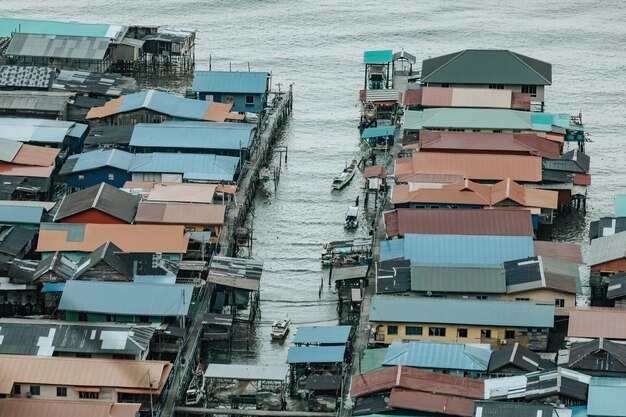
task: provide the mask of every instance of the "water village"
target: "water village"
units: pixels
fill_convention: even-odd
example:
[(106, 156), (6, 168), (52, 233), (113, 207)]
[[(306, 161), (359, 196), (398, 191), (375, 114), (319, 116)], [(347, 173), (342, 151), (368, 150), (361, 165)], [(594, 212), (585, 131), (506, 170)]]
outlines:
[[(591, 185), (590, 160), (584, 149), (592, 143), (579, 114), (548, 112), (552, 65), (514, 51), (468, 49), (422, 60), (403, 50), (364, 51), (360, 92), (359, 147), (352, 162), (328, 175), (328, 193), (359, 188), (359, 198), (345, 209), (344, 228), (356, 230), (354, 239), (320, 242), (320, 266), (337, 298), (337, 325), (313, 326), (277, 316), (266, 338), (282, 341), (291, 333), (285, 364), (255, 364), (206, 359), (202, 352), (216, 348), (225, 352), (259, 323), (264, 262), (252, 256), (253, 232), (248, 217), (258, 186), (278, 189), (282, 164), (287, 162), (287, 149), (274, 143), (292, 114), (293, 90), (274, 85), (271, 72), (198, 70), (194, 67), (195, 31), (182, 28), (55, 22), (0, 18), (0, 416), (345, 416), (443, 416), (598, 417), (626, 416), (626, 195), (615, 196), (615, 215), (591, 222), (586, 257), (578, 244), (551, 241), (553, 223), (586, 209), (587, 187)], [(193, 82), (184, 95), (139, 87), (136, 79), (145, 74), (192, 74)]]

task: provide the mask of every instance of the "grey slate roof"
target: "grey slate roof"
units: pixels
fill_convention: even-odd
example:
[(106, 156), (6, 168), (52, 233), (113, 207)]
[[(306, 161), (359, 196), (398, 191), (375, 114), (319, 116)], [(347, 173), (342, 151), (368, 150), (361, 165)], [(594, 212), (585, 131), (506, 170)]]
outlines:
[(626, 231), (626, 217), (604, 217), (590, 223), (589, 232), (589, 238), (594, 239), (599, 237), (608, 236), (617, 233), (621, 232)]
[(583, 371), (595, 371), (618, 372), (622, 373), (626, 372), (626, 345), (603, 339), (595, 339), (590, 341), (581, 343), (574, 343), (570, 348), (568, 364), (569, 368)]
[(0, 234), (0, 253), (6, 254), (11, 256), (15, 256), (21, 252), (32, 240), (36, 233), (36, 231), (20, 227), (12, 227), (1, 231)]
[(545, 281), (542, 269), (542, 265), (538, 257), (532, 257), (519, 260), (509, 261), (503, 263), (506, 277), (506, 292), (511, 293), (530, 290), (530, 289), (541, 288), (545, 285)]
[[(548, 169), (544, 165), (542, 172), (542, 182), (562, 183), (569, 184), (573, 183), (573, 177), (572, 173), (565, 171), (558, 170)], [(557, 160), (557, 164), (560, 164), (559, 160)]]
[(377, 262), (377, 272), (376, 293), (394, 293), (410, 291), (411, 289), (411, 266), (409, 260), (392, 260), (388, 261)]
[(68, 195), (64, 197), (55, 216), (54, 221), (60, 221), (77, 214), (91, 209), (95, 209), (130, 224), (134, 220), (138, 205), (141, 198), (137, 196), (125, 192), (105, 183), (90, 187)]
[(503, 268), (482, 268), (413, 266), (411, 269), (411, 290), (420, 292), (469, 293), (485, 293), (502, 294), (506, 292), (505, 277)]
[(60, 113), (64, 112), (67, 105), (74, 95), (73, 93), (63, 92), (22, 91), (0, 91), (0, 109), (16, 111), (19, 110), (26, 111), (49, 112), (56, 112)]
[(75, 263), (70, 260), (59, 252), (55, 252), (54, 254), (40, 261), (32, 275), (32, 281), (38, 280), (46, 274), (52, 275), (40, 281), (42, 282), (50, 281), (50, 277), (55, 281), (72, 279), (77, 267)]
[(492, 373), (496, 372), (506, 367), (513, 366), (520, 369), (523, 372), (531, 372), (556, 368), (554, 364), (541, 358), (538, 354), (531, 351), (517, 342), (502, 349), (498, 349), (493, 351), (490, 357), (488, 371)]
[(76, 70), (61, 70), (51, 86), (52, 90), (60, 90), (78, 92), (103, 96), (114, 97), (133, 93), (137, 91), (137, 85), (135, 79), (117, 74), (110, 74), (112, 73), (102, 74)]
[(475, 404), (475, 417), (504, 417), (550, 417), (553, 415), (554, 407), (546, 404), (535, 404), (517, 403), (499, 402), (477, 401)]
[(621, 298), (626, 296), (626, 273), (619, 273), (610, 277), (610, 280), (606, 295), (608, 299), (614, 299)]
[(594, 266), (626, 257), (626, 232), (623, 232), (608, 236), (592, 239), (588, 254), (588, 258), (586, 262), (588, 266)]
[(76, 271), (71, 279), (78, 279), (88, 271), (101, 262), (104, 262), (116, 271), (127, 280), (131, 280), (133, 277), (133, 268), (117, 254), (123, 252), (121, 249), (111, 242), (107, 242), (101, 246), (90, 254), (86, 255), (79, 260)]
[(526, 399), (543, 398), (552, 396), (557, 394), (583, 401), (587, 400), (589, 384), (591, 377), (581, 373), (560, 367), (553, 370), (541, 371), (526, 374), (527, 383), (526, 388)]
[(102, 60), (106, 55), (109, 46), (110, 40), (106, 38), (73, 36), (14, 33), (5, 54), (9, 56), (43, 57), (50, 58), (77, 59)]
[(544, 170), (559, 171), (578, 173), (588, 173), (590, 168), (590, 157), (587, 155), (576, 150), (572, 150), (562, 155), (561, 159), (555, 160), (543, 159), (542, 166)]
[(422, 70), (421, 83), (458, 83), (477, 84), (550, 85), (552, 75), (551, 64), (507, 50), (475, 50), (470, 49), (424, 60), (422, 64)]
[(105, 146), (128, 145), (130, 141), (134, 129), (134, 125), (129, 125), (127, 126), (95, 126), (91, 127), (87, 137), (84, 142), (84, 146)]
[(51, 356), (56, 352), (95, 354), (109, 353), (118, 354), (140, 354), (149, 348), (150, 341), (155, 331), (154, 327), (130, 325), (107, 325), (65, 322), (6, 319), (0, 319), (0, 354)]

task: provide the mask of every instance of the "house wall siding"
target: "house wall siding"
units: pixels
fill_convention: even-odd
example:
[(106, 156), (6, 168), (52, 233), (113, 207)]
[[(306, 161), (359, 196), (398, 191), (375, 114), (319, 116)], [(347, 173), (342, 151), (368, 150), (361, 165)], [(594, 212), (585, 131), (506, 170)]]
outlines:
[(68, 223), (91, 224), (127, 224), (124, 221), (100, 211), (95, 209), (91, 209), (63, 219), (62, 219), (57, 222), (62, 223)]
[[(117, 188), (121, 188), (125, 182), (131, 180), (131, 176), (128, 172), (115, 168), (109, 167), (105, 167), (95, 170), (70, 174), (67, 178), (67, 183), (69, 187), (82, 189), (83, 188), (87, 188), (94, 185), (97, 185), (104, 182)], [(109, 174), (112, 174), (114, 178), (110, 181)], [(81, 174), (84, 179), (79, 179)]]

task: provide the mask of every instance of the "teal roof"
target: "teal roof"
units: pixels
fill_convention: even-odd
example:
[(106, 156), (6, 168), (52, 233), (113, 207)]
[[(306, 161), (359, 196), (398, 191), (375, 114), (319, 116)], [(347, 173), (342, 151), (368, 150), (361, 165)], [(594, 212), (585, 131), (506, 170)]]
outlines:
[(348, 341), (351, 330), (351, 326), (346, 325), (342, 326), (302, 326), (298, 328), (296, 335), (293, 341), (294, 345), (345, 345)]
[(424, 266), (411, 266), (411, 290), (423, 292), (468, 293), (479, 293), (484, 294), (489, 293), (498, 294), (502, 294), (506, 293), (506, 282), (503, 268), (440, 267)]
[(431, 128), (491, 129), (518, 130), (532, 130), (531, 113), (529, 112), (504, 109), (450, 108), (434, 108), (423, 110), (423, 118), (422, 127), (426, 129)]
[(441, 298), (398, 296), (375, 295), (372, 300), (369, 322), (454, 324), (500, 326), (508, 326), (526, 328), (552, 328), (554, 324), (554, 305), (529, 302)]
[(90, 24), (52, 21), (23, 19), (5, 18), (0, 18), (0, 37), (10, 37), (13, 32), (18, 32), (34, 34), (75, 36), (116, 38), (123, 30), (123, 26), (114, 26), (107, 24)]
[(393, 59), (393, 50), (377, 50), (375, 51), (364, 51), (364, 64), (385, 64), (391, 62)]
[(430, 369), (444, 369), (470, 371), (487, 371), (491, 353), (490, 345), (472, 345), (457, 343), (445, 343), (421, 341), (413, 341), (408, 343), (392, 343), (389, 347), (383, 363), (386, 366), (396, 366), (396, 365)]
[(288, 351), (287, 363), (292, 364), (315, 363), (340, 363), (344, 360), (346, 345), (341, 345), (339, 346), (291, 346)]
[(625, 217), (626, 215), (626, 195), (616, 195), (615, 198), (615, 217)]
[(470, 49), (424, 60), (422, 66), (421, 83), (452, 83), (475, 84), (536, 85), (551, 85), (551, 64), (508, 50)]
[(587, 414), (594, 416), (624, 416), (624, 410), (626, 410), (626, 378), (592, 377), (589, 386)]
[(392, 240), (384, 240), (380, 242), (380, 250), (379, 261), (385, 261), (395, 259), (400, 259), (404, 257), (404, 239), (396, 239)]
[(364, 350), (361, 356), (360, 363), (360, 371), (363, 373), (379, 369), (383, 367), (383, 362), (387, 352), (388, 348), (378, 348), (374, 349), (368, 349)]
[(269, 74), (266, 72), (238, 72), (216, 71), (196, 71), (191, 89), (195, 92), (222, 93), (247, 94), (262, 94), (266, 92), (267, 88), (267, 81)]
[(13, 206), (8, 205), (4, 206), (0, 206), (0, 224), (40, 224), (43, 213), (43, 208), (41, 207)]
[(392, 125), (388, 126), (373, 127), (364, 129), (361, 135), (361, 139), (367, 139), (380, 137), (391, 136), (395, 135), (396, 125)]

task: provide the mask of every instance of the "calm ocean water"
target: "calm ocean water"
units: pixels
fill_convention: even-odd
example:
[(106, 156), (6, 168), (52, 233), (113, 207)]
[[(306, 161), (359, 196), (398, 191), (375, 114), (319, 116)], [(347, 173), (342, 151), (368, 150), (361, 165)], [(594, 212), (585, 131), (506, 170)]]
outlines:
[[(355, 236), (342, 230), (343, 212), (359, 193), (364, 181), (358, 175), (348, 188), (337, 194), (330, 194), (331, 177), (359, 152), (358, 133), (358, 93), (363, 81), (362, 52), (367, 49), (404, 49), (421, 59), (470, 48), (495, 48), (508, 49), (553, 63), (553, 85), (547, 89), (547, 111), (581, 113), (594, 141), (587, 148), (592, 160), (593, 184), (589, 192), (588, 213), (559, 221), (555, 236), (558, 241), (584, 242), (589, 219), (613, 213), (613, 194), (626, 191), (626, 167), (624, 146), (626, 123), (626, 3), (615, 1), (487, 2), (395, 1), (384, 2), (333, 0), (218, 1), (180, 0), (60, 0), (44, 2), (37, 0), (1, 0), (0, 16), (101, 23), (178, 25), (197, 29), (196, 68), (207, 69), (210, 55), (214, 70), (248, 70), (272, 70), (275, 85), (294, 83), (294, 116), (281, 141), (290, 150), (277, 193), (270, 186), (258, 193), (254, 210), (254, 257), (266, 261), (261, 293), (262, 322), (253, 328), (249, 353), (245, 343), (237, 343), (233, 361), (263, 364), (283, 364), (292, 334), (284, 344), (272, 344), (269, 339), (270, 322), (288, 313), (297, 324), (336, 324), (335, 296), (327, 286), (327, 272), (320, 269), (319, 258), (322, 242)], [(320, 298), (318, 290), (323, 279), (324, 285)]]

